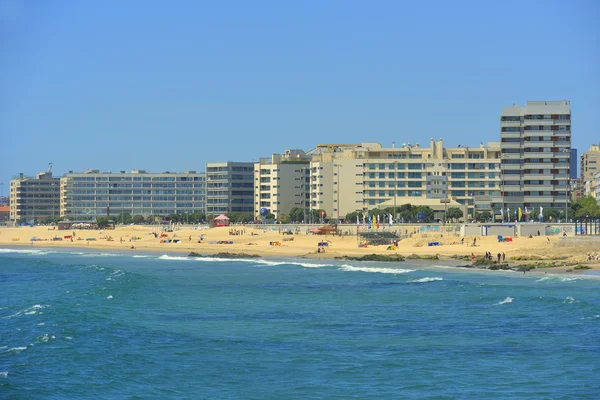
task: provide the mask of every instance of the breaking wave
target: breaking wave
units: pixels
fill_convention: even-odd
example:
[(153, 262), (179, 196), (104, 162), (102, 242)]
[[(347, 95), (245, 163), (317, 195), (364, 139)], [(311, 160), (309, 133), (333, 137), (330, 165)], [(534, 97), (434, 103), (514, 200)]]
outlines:
[(339, 269), (343, 271), (356, 272), (382, 273), (385, 274), (403, 274), (413, 272), (417, 270), (409, 269), (390, 268), (370, 267), (356, 267), (349, 265), (342, 265)]
[(440, 277), (423, 277), (425, 278), (410, 280), (408, 280), (407, 283), (423, 283), (437, 281), (441, 281), (444, 279)]
[(500, 305), (509, 303), (513, 302), (514, 299), (510, 297), (506, 297), (504, 300), (498, 303), (496, 303), (496, 305)]

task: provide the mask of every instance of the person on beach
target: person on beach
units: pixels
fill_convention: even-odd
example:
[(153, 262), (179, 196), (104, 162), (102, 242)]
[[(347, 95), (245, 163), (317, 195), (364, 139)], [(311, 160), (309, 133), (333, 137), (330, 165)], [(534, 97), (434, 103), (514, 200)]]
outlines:
[(465, 237), (461, 238), (461, 245), (464, 245), (464, 238)]
[(497, 255), (497, 262), (499, 263), (501, 259), (502, 255), (503, 254), (499, 253)]
[(505, 261), (505, 254), (503, 251), (502, 256), (502, 261)]
[(471, 256), (472, 263), (474, 263), (475, 259), (474, 253), (472, 253)]

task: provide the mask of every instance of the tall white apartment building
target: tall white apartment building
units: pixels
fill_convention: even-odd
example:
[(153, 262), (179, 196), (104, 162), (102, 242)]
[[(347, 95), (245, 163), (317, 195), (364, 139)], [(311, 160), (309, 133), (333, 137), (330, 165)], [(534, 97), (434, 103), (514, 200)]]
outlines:
[(571, 110), (569, 101), (528, 101), (524, 107), (515, 105), (503, 108), (500, 124), (500, 130), (502, 157), (502, 204), (498, 205), (514, 209), (518, 207), (564, 209), (567, 198), (568, 184), (570, 177), (571, 137)]
[(309, 181), (310, 159), (303, 150), (287, 150), (282, 154), (273, 154), (271, 158), (262, 158), (254, 164), (254, 215), (257, 221), (260, 217), (260, 208), (266, 208), (279, 221), (284, 215), (288, 215), (293, 208), (303, 208), (307, 213), (309, 209)]
[(75, 220), (94, 220), (98, 217), (116, 215), (123, 213), (128, 213), (132, 215), (153, 216), (166, 216), (172, 214), (181, 214), (199, 212), (205, 212), (205, 201), (206, 197), (205, 174), (192, 171), (180, 173), (165, 172), (161, 173), (152, 173), (142, 170), (135, 170), (129, 173), (124, 171), (118, 173), (102, 172), (98, 170), (90, 170), (80, 173), (70, 172), (60, 179), (60, 215)]

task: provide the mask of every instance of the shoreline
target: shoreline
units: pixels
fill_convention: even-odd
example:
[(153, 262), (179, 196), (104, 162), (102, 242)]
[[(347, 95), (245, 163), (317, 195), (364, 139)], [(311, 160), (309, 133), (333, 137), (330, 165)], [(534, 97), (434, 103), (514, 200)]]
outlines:
[[(594, 253), (595, 243), (560, 243), (560, 238), (553, 237), (515, 238), (512, 243), (499, 243), (492, 237), (477, 237), (477, 246), (469, 245), (475, 237), (462, 238), (454, 236), (430, 236), (418, 235), (399, 241), (397, 249), (387, 245), (359, 247), (356, 236), (281, 235), (276, 231), (266, 231), (240, 226), (206, 229), (183, 228), (174, 232), (165, 232), (167, 240), (178, 239), (181, 243), (161, 243), (154, 233), (161, 232), (158, 226), (125, 226), (112, 230), (85, 230), (63, 231), (53, 230), (46, 227), (28, 227), (0, 228), (0, 248), (61, 250), (68, 249), (75, 251), (93, 250), (123, 253), (171, 254), (186, 256), (193, 252), (208, 256), (214, 256), (220, 253), (255, 255), (265, 259), (278, 258), (289, 258), (311, 260), (342, 260), (346, 257), (358, 258), (374, 254), (378, 257), (402, 257), (407, 261), (434, 262), (458, 264), (455, 268), (493, 272), (488, 266), (471, 265), (471, 254), (481, 263), (485, 253), (490, 252), (494, 261), (498, 254), (506, 256), (504, 262), (513, 270), (523, 266), (542, 265), (545, 267), (529, 270), (525, 273), (571, 273), (575, 275), (600, 269), (600, 261), (587, 261), (586, 253)], [(249, 231), (244, 235), (229, 235), (229, 229)], [(68, 237), (74, 233), (77, 239), (52, 241), (53, 237)], [(430, 241), (440, 242), (440, 246), (427, 246)], [(581, 265), (590, 269), (574, 270), (575, 265)], [(32, 236), (43, 240), (30, 242)], [(324, 252), (317, 252), (317, 248), (323, 248)], [(111, 236), (113, 241), (102, 239)], [(319, 247), (321, 241), (327, 246)]]

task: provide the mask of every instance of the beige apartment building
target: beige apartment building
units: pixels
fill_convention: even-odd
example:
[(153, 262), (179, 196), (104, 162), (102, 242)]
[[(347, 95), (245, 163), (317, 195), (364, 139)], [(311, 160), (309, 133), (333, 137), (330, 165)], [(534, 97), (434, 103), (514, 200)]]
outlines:
[(377, 208), (398, 207), (403, 204), (427, 205), (436, 210), (442, 210), (446, 207), (460, 207), (467, 216), (473, 216), (475, 212), (490, 211), (492, 196), (499, 196), (500, 170), (500, 143), (489, 143), (485, 147), (482, 142), (478, 147), (462, 146), (445, 149), (442, 138), (437, 141), (431, 139), (428, 147), (422, 147), (418, 144), (405, 143), (400, 147), (384, 147), (378, 143), (363, 143), (356, 145), (320, 145), (309, 153), (314, 157), (311, 166), (311, 207), (325, 209), (330, 216), (344, 218), (346, 214), (355, 211), (363, 212)]
[(289, 213), (294, 208), (304, 208), (309, 213), (309, 180), (310, 158), (303, 150), (287, 150), (282, 154), (273, 154), (271, 158), (262, 158), (254, 164), (254, 215), (256, 220), (260, 219), (260, 209), (264, 208), (279, 220)]
[(581, 178), (586, 189), (585, 191), (585, 195), (591, 195), (596, 197), (596, 181), (595, 176), (600, 170), (598, 169), (600, 161), (600, 144), (590, 146), (588, 150), (581, 155), (580, 160), (580, 164)]
[[(379, 143), (341, 144), (320, 144), (304, 155), (297, 150), (294, 155), (273, 155), (272, 159), (263, 159), (255, 165), (255, 216), (259, 215), (260, 208), (265, 207), (277, 217), (287, 214), (292, 207), (302, 207), (303, 200), (308, 201), (304, 206), (310, 209), (323, 209), (330, 218), (343, 219), (349, 213), (356, 211), (365, 212), (376, 208), (399, 207), (403, 204), (427, 205), (440, 212), (449, 207), (460, 207), (467, 218), (477, 212), (488, 211), (493, 214), (492, 199), (500, 197), (500, 144), (495, 142), (475, 147), (465, 146), (445, 148), (442, 140), (431, 139), (428, 147), (407, 143), (386, 148)], [(302, 184), (302, 178), (308, 178), (308, 183)], [(295, 165), (290, 160), (297, 160)]]

